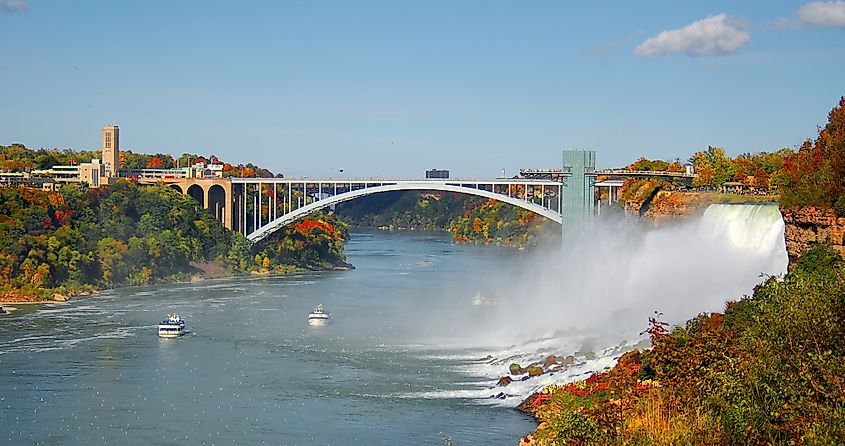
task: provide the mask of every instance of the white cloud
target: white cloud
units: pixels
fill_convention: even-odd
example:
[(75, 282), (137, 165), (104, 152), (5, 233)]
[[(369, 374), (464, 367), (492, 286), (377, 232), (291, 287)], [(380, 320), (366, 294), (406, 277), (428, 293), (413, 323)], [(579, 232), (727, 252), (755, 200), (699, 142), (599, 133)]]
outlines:
[(745, 29), (745, 24), (735, 20), (729, 20), (726, 14), (722, 13), (692, 23), (683, 28), (664, 31), (654, 37), (650, 38), (635, 48), (635, 54), (642, 57), (655, 57), (670, 54), (685, 54), (691, 57), (710, 55), (721, 55), (736, 52), (747, 44), (750, 40), (750, 35)]
[(26, 0), (0, 0), (0, 11), (9, 12), (24, 12), (28, 10), (28, 6)]
[(810, 26), (823, 27), (836, 27), (845, 28), (845, 1), (838, 1), (833, 1), (823, 2), (819, 1), (806, 4), (801, 7), (798, 12), (798, 18), (802, 23)]

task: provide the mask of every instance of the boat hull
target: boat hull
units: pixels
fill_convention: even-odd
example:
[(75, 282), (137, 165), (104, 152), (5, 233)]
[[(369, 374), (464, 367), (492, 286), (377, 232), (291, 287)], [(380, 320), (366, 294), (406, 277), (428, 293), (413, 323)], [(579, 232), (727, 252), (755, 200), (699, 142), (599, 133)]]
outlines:
[(173, 338), (181, 336), (184, 334), (184, 328), (179, 328), (178, 330), (168, 329), (163, 329), (160, 327), (158, 331), (158, 336), (164, 338)]

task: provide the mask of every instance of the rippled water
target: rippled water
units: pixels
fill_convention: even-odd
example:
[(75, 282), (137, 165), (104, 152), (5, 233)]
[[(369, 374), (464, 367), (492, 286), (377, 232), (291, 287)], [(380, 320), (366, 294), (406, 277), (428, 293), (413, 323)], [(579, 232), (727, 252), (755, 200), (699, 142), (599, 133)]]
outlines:
[[(516, 444), (520, 436), (534, 429), (534, 421), (510, 408), (490, 404), (482, 397), (490, 393), (490, 377), (474, 374), (485, 351), (448, 341), (453, 326), (438, 323), (438, 312), (449, 312), (449, 305), (467, 307), (477, 288), (490, 281), (491, 274), (520, 265), (520, 253), (508, 249), (451, 245), (445, 235), (355, 234), (346, 249), (355, 270), (269, 278), (250, 278), (117, 290), (65, 303), (23, 307), (0, 320), (0, 443), (65, 445), (114, 444), (444, 444), (441, 433), (460, 444)], [(177, 339), (158, 339), (155, 324), (172, 311), (187, 319), (189, 334)], [(307, 327), (306, 314), (319, 302), (335, 315), (332, 323), (324, 327)]]

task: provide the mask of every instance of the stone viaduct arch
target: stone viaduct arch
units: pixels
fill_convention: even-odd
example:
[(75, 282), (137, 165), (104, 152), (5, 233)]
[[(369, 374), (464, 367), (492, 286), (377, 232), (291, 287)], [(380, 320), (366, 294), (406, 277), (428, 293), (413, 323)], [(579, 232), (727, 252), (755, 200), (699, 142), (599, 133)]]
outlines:
[(227, 229), (233, 229), (233, 207), (234, 201), (232, 193), (232, 183), (230, 179), (216, 178), (211, 179), (199, 178), (150, 178), (137, 180), (142, 184), (153, 184), (162, 183), (184, 195), (188, 195), (195, 199), (204, 209), (208, 209)]

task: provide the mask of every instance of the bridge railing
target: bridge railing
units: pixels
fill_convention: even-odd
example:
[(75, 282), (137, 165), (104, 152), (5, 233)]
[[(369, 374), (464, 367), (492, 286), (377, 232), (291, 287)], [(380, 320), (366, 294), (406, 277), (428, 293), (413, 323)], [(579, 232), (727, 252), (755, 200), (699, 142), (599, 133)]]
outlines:
[(634, 176), (667, 176), (674, 177), (693, 178), (697, 176), (697, 175), (693, 173), (669, 171), (649, 171), (639, 170), (617, 169), (606, 169), (594, 171), (595, 175), (611, 175)]

